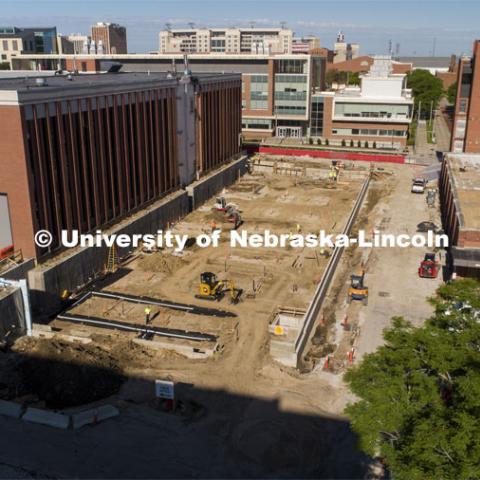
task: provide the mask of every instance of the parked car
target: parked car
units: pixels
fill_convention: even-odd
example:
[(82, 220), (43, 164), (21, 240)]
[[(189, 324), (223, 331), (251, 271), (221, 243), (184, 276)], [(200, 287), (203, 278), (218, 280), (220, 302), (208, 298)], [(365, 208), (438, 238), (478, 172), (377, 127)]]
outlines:
[(412, 183), (411, 192), (414, 193), (424, 194), (425, 190), (426, 183), (427, 183), (425, 179), (421, 178), (415, 178)]

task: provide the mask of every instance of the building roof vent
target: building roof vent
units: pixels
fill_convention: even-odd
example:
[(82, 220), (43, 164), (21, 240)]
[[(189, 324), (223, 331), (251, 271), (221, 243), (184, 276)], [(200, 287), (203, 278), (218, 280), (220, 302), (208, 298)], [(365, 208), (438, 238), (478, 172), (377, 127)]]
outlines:
[(44, 87), (48, 85), (47, 82), (46, 78), (42, 77), (38, 77), (40, 78), (36, 78), (35, 81), (36, 86), (40, 87)]

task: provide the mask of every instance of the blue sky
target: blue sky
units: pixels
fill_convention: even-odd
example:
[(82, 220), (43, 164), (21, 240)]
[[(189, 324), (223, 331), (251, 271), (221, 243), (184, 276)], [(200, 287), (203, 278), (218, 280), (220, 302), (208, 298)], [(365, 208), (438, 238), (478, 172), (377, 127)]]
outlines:
[(386, 53), (390, 38), (394, 46), (399, 42), (401, 55), (431, 55), (435, 39), (435, 50), (437, 55), (471, 53), (473, 40), (480, 37), (480, 2), (476, 0), (418, 0), (414, 1), (390, 0), (365, 1), (361, 0), (212, 0), (208, 1), (158, 0), (0, 0), (0, 24), (20, 26), (56, 26), (60, 33), (88, 32), (91, 24), (100, 21), (119, 22), (127, 27), (129, 52), (143, 52), (158, 49), (158, 33), (168, 21), (175, 27), (186, 26), (188, 22), (193, 22), (198, 26), (247, 26), (254, 20), (257, 26), (279, 26), (282, 20), (297, 34), (315, 34), (320, 36), (322, 46), (332, 47), (337, 31), (342, 28), (348, 41), (361, 43), (361, 54)]

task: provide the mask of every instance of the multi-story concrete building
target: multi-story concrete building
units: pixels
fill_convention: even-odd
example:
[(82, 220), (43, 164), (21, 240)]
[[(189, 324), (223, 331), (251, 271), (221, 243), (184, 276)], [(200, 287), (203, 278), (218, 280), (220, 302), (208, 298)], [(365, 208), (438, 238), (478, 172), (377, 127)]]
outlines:
[(360, 48), (358, 43), (348, 43), (345, 41), (345, 37), (344, 33), (340, 31), (337, 36), (337, 40), (334, 46), (334, 63), (343, 62), (357, 58), (359, 56), (359, 52)]
[(161, 31), (159, 35), (159, 53), (163, 54), (186, 53), (210, 53), (243, 54), (249, 53), (258, 54), (292, 54), (293, 33), (290, 29), (274, 28), (263, 29), (259, 28), (211, 28), (197, 29), (192, 28), (188, 29), (173, 29)]
[(63, 35), (59, 34), (57, 38), (58, 40), (58, 54), (90, 54), (91, 37), (87, 35), (77, 34)]
[(113, 23), (109, 23), (99, 22), (91, 27), (91, 39), (93, 43), (91, 46), (91, 53), (104, 54), (127, 54), (127, 42), (126, 27)]
[(412, 120), (413, 108), (413, 99), (410, 90), (405, 88), (406, 84), (406, 74), (392, 74), (392, 63), (390, 57), (376, 57), (368, 74), (361, 75), (361, 87), (349, 87), (333, 92), (322, 92), (312, 95), (309, 135), (313, 137), (319, 137), (329, 140), (330, 145), (344, 145), (348, 146), (352, 144), (356, 147), (360, 141), (362, 148), (366, 145), (387, 148), (399, 149), (406, 146), (409, 126)]
[[(261, 138), (275, 136), (286, 136), (301, 137), (307, 135), (310, 122), (310, 100), (313, 92), (324, 90), (326, 57), (314, 54), (268, 55), (234, 54), (229, 55), (195, 54), (188, 55), (189, 64), (194, 73), (241, 73), (243, 81), (242, 88), (242, 131), (245, 138)], [(106, 71), (113, 61), (121, 63), (124, 71), (153, 72), (165, 72), (183, 68), (183, 54), (145, 55), (130, 55), (91, 56), (56, 55), (44, 56), (26, 55), (14, 61), (13, 68), (25, 70), (33, 69), (53, 70)]]
[(0, 27), (0, 62), (11, 62), (12, 58), (20, 55), (26, 53), (52, 54), (57, 53), (57, 33), (55, 27), (47, 28), (29, 28), (7, 27)]
[(312, 35), (308, 35), (301, 37), (294, 37), (292, 43), (292, 53), (300, 53), (307, 54), (312, 52), (312, 50), (321, 48), (320, 42), (320, 38), (316, 36)]
[(457, 153), (480, 153), (480, 40), (475, 40), (473, 48), (473, 54), (472, 58), (464, 56), (459, 61), (458, 74), (457, 79), (458, 85), (453, 124), (451, 147), (451, 151)]
[[(191, 76), (188, 71), (183, 77), (162, 74), (132, 73), (75, 75), (30, 79), (0, 79), (0, 130), (3, 134), (0, 146), (0, 209), (2, 232), (0, 239), (12, 239), (16, 249), (21, 249), (24, 255), (42, 261), (58, 252), (61, 229), (89, 232), (111, 225), (157, 200), (165, 195), (191, 183), (205, 173), (228, 161), (239, 152), (241, 90), (241, 80), (238, 74)], [(53, 234), (53, 243), (47, 248), (38, 248), (34, 242), (34, 233), (44, 228)]]
[(480, 218), (479, 214), (480, 208), (480, 154), (458, 154), (450, 153), (445, 156), (442, 166), (439, 181), (439, 186), (442, 218), (444, 229), (449, 237), (450, 242), (448, 260), (449, 271), (459, 276), (480, 278)]

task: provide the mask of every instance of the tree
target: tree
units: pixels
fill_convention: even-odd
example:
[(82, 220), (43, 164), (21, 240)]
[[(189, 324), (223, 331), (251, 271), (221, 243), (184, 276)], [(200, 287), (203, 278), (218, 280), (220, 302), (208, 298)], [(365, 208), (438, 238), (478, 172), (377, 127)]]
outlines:
[(354, 142), (352, 138), (350, 141), (350, 147), (354, 147)]
[(10, 64), (7, 62), (0, 62), (0, 70), (10, 70)]
[[(442, 479), (467, 479), (480, 478), (480, 323), (476, 320), (474, 308), (480, 308), (480, 283), (474, 280), (461, 280), (442, 286), (434, 300), (435, 314), (422, 328), (416, 328), (401, 318), (393, 318), (393, 327), (384, 332), (386, 344), (373, 353), (365, 356), (361, 364), (346, 373), (345, 378), (353, 392), (361, 400), (348, 406), (346, 411), (352, 422), (352, 426), (359, 436), (362, 449), (370, 455), (379, 455), (385, 458), (393, 478), (415, 480), (435, 478)], [(459, 301), (466, 303), (454, 305)]]
[(376, 149), (377, 147), (376, 141), (374, 141), (373, 144), (373, 149)]
[(349, 72), (348, 75), (348, 84), (351, 85), (359, 86), (361, 82), (360, 79), (360, 73), (358, 72)]
[(345, 147), (346, 146), (346, 142), (345, 139), (342, 139), (341, 144), (342, 147)]
[(450, 104), (454, 104), (456, 100), (457, 90), (458, 86), (458, 82), (455, 82), (449, 86), (446, 91), (446, 93), (447, 99)]
[(358, 140), (357, 145), (358, 148), (361, 148), (361, 142), (362, 141)]
[(318, 138), (317, 141), (317, 145), (322, 145), (322, 142), (320, 138)]
[(433, 109), (437, 108), (440, 100), (443, 94), (443, 84), (441, 80), (426, 70), (414, 70), (407, 74), (407, 86), (412, 89), (414, 100), (415, 109), (418, 113), (419, 106), (421, 110), (420, 114), (422, 119), (428, 118), (433, 103)]

